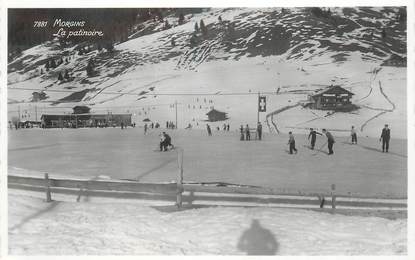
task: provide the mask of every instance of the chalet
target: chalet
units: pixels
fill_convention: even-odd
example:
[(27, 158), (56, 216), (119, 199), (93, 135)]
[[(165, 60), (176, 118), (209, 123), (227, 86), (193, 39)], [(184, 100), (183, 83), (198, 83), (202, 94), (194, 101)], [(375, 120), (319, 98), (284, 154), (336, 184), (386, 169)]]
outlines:
[(356, 107), (351, 103), (351, 100), (353, 93), (337, 85), (333, 86), (333, 85), (316, 93), (310, 96), (311, 108), (325, 110), (350, 110)]
[(41, 124), (43, 128), (72, 128), (93, 127), (97, 127), (120, 126), (122, 122), (125, 125), (131, 125), (132, 123), (131, 118), (132, 114), (114, 114), (110, 113), (106, 114), (98, 114), (84, 113), (82, 114), (43, 114), (41, 117)]
[(206, 115), (208, 116), (208, 121), (212, 122), (219, 121), (228, 120), (227, 113), (219, 111), (215, 109), (211, 109)]

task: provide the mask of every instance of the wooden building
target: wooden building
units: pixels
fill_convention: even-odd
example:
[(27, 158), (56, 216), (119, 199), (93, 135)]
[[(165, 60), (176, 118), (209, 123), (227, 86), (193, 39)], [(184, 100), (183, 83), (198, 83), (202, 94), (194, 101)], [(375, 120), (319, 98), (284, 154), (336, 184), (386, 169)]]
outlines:
[(125, 126), (132, 125), (131, 118), (132, 114), (114, 114), (110, 113), (106, 114), (96, 114), (85, 113), (81, 114), (43, 114), (41, 117), (41, 124), (43, 128), (71, 128), (94, 127), (101, 127), (120, 126), (122, 122)]
[(333, 86), (333, 85), (316, 93), (310, 96), (311, 107), (315, 109), (328, 110), (350, 110), (357, 107), (352, 104), (351, 99), (354, 94), (351, 92), (337, 85)]
[(227, 113), (219, 111), (215, 109), (211, 109), (206, 115), (208, 116), (208, 121), (212, 122), (219, 121), (228, 120)]

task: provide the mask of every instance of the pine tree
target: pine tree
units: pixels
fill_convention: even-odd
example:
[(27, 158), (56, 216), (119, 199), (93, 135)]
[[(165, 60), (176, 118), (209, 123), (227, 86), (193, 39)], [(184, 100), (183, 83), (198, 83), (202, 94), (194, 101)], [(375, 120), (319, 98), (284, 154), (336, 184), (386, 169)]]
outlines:
[(207, 35), (207, 29), (203, 21), (203, 19), (201, 19), (200, 24), (200, 29), (203, 35)]
[(219, 23), (222, 23), (222, 19), (220, 15), (218, 18)]
[(58, 75), (58, 80), (61, 81), (63, 81), (63, 77), (60, 71)]
[(172, 47), (175, 47), (176, 46), (174, 38), (173, 39), (172, 37), (171, 42)]
[(166, 18), (164, 25), (164, 29), (168, 29), (171, 28), (170, 24), (169, 24), (167, 19)]
[(183, 24), (185, 19), (183, 14), (181, 12), (179, 15), (178, 24), (181, 25)]
[(40, 70), (40, 74), (43, 75), (44, 73), (42, 67)]
[(80, 50), (79, 48), (78, 55), (83, 55), (84, 53), (82, 47)]
[(70, 79), (68, 71), (66, 69), (65, 73), (64, 78), (68, 80)]
[(195, 32), (198, 33), (199, 31), (199, 27), (197, 21), (195, 24)]
[(109, 42), (110, 43), (107, 43), (105, 48), (106, 48), (108, 52), (112, 52), (114, 48), (113, 43)]
[(386, 32), (385, 28), (383, 28), (381, 34), (382, 38), (386, 38), (387, 35)]
[(51, 66), (52, 68), (56, 68), (57, 67), (56, 63), (54, 59), (52, 59), (51, 62)]
[(49, 60), (48, 60), (45, 65), (46, 72), (47, 71), (49, 71), (50, 65)]
[(93, 76), (94, 72), (94, 68), (93, 68), (94, 66), (93, 61), (91, 58), (88, 62), (88, 64), (86, 68), (87, 76)]

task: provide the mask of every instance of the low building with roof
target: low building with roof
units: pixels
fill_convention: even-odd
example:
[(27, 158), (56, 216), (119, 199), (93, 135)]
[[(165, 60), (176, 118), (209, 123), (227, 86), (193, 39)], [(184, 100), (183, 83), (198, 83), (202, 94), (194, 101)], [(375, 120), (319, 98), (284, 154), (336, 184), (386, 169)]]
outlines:
[(309, 97), (310, 101), (310, 107), (314, 109), (329, 110), (352, 110), (358, 107), (352, 104), (351, 98), (355, 94), (343, 88), (338, 85), (333, 85), (329, 87), (319, 91)]

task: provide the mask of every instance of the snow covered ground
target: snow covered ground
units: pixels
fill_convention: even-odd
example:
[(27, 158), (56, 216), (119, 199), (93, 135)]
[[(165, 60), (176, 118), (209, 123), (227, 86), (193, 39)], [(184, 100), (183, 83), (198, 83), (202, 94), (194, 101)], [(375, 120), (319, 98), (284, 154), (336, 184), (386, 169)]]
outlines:
[(177, 211), (173, 206), (129, 200), (122, 201), (118, 200), (96, 199), (89, 202), (76, 202), (75, 196), (58, 196), (54, 202), (50, 203), (43, 202), (42, 194), (9, 190), (9, 255), (108, 255), (240, 255), (248, 254), (285, 255), (405, 255), (407, 250), (406, 241), (407, 220), (403, 218), (390, 219), (374, 217), (351, 216), (296, 209), (268, 208), (218, 207), (194, 208)]
[[(387, 123), (391, 126), (394, 137), (406, 139), (406, 67), (394, 67), (382, 66), (384, 60), (396, 53), (406, 58), (406, 49), (401, 46), (406, 40), (405, 26), (400, 25), (392, 18), (397, 13), (397, 8), (356, 8), (332, 9), (341, 25), (336, 31), (330, 21), (319, 20), (303, 9), (293, 9), (285, 13), (279, 8), (269, 9), (230, 8), (212, 10), (186, 16), (186, 23), (166, 30), (152, 32), (116, 45), (114, 53), (99, 52), (95, 50), (80, 56), (73, 47), (65, 49), (69, 61), (41, 75), (39, 71), (48, 58), (60, 56), (58, 42), (49, 42), (24, 51), (22, 56), (10, 63), (8, 77), (9, 119), (21, 115), (23, 121), (39, 119), (41, 114), (70, 113), (75, 105), (89, 105), (94, 113), (132, 113), (134, 122), (140, 125), (145, 118), (158, 122), (173, 120), (175, 115), (174, 103), (178, 101), (178, 124), (181, 129), (190, 123), (196, 128), (203, 128), (207, 112), (213, 107), (228, 114), (231, 125), (256, 124), (257, 110), (257, 93), (262, 91), (267, 97), (267, 113), (307, 100), (308, 95), (331, 84), (339, 84), (355, 93), (352, 101), (361, 108), (351, 113), (336, 113), (326, 117), (326, 112), (298, 107), (287, 110), (275, 117), (280, 130), (285, 133), (292, 129), (309, 127), (348, 130), (353, 124), (362, 136), (378, 137), (379, 127)], [(211, 33), (206, 39), (202, 37), (196, 46), (189, 46), (189, 38), (193, 32), (194, 24), (203, 18)], [(87, 77), (84, 68), (90, 58), (96, 59), (98, 75), (94, 77)], [(65, 70), (70, 70), (75, 80), (68, 82), (57, 82), (57, 73)], [(49, 98), (39, 103), (30, 102), (34, 90), (45, 91)], [(278, 31), (290, 32), (289, 48), (285, 51), (275, 52), (285, 39)], [(387, 24), (391, 31), (385, 40), (376, 31), (380, 24)], [(82, 101), (70, 102), (69, 95), (85, 91)], [(237, 36), (229, 40), (228, 24), (234, 25)], [(225, 22), (221, 24), (217, 21), (219, 14)], [(260, 121), (265, 122), (265, 113), (261, 113)], [(173, 37), (177, 43), (171, 47), (170, 41)], [(60, 101), (64, 103), (51, 105), (49, 102)], [(345, 59), (337, 60), (338, 55)]]

